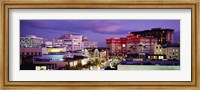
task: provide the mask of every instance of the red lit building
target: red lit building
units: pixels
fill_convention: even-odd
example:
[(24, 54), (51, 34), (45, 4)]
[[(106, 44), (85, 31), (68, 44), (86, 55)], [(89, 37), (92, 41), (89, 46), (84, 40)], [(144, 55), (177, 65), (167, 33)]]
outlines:
[(106, 42), (108, 49), (109, 47), (110, 53), (115, 54), (120, 54), (128, 52), (127, 51), (127, 38), (109, 38), (111, 39), (106, 39)]
[(154, 45), (157, 44), (157, 39), (152, 37), (141, 37), (137, 35), (135, 35), (129, 34), (127, 37), (123, 38), (114, 38), (106, 39), (106, 43), (108, 48), (110, 49), (110, 53), (113, 54), (122, 54), (133, 53), (144, 52), (153, 53), (154, 51)]

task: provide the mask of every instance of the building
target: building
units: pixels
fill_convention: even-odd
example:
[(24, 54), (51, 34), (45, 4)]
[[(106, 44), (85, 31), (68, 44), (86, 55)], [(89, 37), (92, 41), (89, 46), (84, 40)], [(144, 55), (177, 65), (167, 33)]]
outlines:
[(157, 39), (158, 40), (157, 43), (160, 44), (166, 44), (173, 43), (174, 39), (174, 30), (172, 29), (167, 29), (155, 28), (150, 29), (152, 30), (147, 30), (141, 31), (131, 32), (131, 34), (138, 35), (140, 35), (142, 37), (153, 37)]
[(138, 43), (133, 42), (131, 43), (135, 43), (131, 46), (136, 47), (136, 49), (132, 48), (127, 48), (132, 51), (131, 52), (131, 53), (140, 52), (144, 52), (153, 53), (154, 51), (154, 45), (158, 44), (157, 43), (157, 39), (152, 37), (141, 37), (140, 36), (139, 41)]
[(98, 47), (98, 43), (94, 41), (89, 41), (87, 37), (85, 36), (80, 35), (82, 34), (66, 34), (61, 37), (57, 39), (53, 39), (53, 43), (52, 46), (55, 47), (65, 47), (66, 49), (66, 51), (80, 51), (85, 48), (96, 48)]
[(166, 55), (162, 54), (158, 54), (144, 53), (134, 53), (130, 54), (127, 54), (126, 56), (126, 60), (131, 61), (141, 61), (152, 60), (156, 61), (154, 60), (166, 60)]
[(83, 41), (83, 48), (97, 48), (98, 47), (98, 43), (94, 41), (95, 42), (91, 41)]
[(102, 62), (102, 60), (107, 61), (109, 56), (108, 53), (109, 52), (105, 49), (99, 49), (99, 58)]
[(176, 61), (171, 61), (173, 62), (168, 61), (164, 62), (165, 61), (155, 61), (155, 64), (154, 64), (151, 62), (147, 62), (143, 63), (145, 62), (135, 63), (128, 62), (121, 64), (117, 65), (117, 70), (180, 70), (180, 63)]
[(107, 49), (108, 47), (110, 52), (108, 53), (113, 54), (121, 54), (119, 55), (127, 53), (127, 38), (109, 38), (111, 39), (106, 39), (106, 43)]
[(167, 45), (163, 45), (163, 54), (165, 54), (168, 60), (169, 59), (173, 59), (180, 60), (180, 45), (178, 44), (171, 44)]
[(27, 48), (21, 47), (20, 50), (20, 65), (31, 64), (33, 63), (33, 57), (36, 56), (40, 56), (42, 53), (42, 48)]
[(98, 42), (94, 41), (89, 41), (88, 38), (89, 37), (83, 36), (82, 40), (83, 44), (83, 48), (85, 49), (90, 48), (97, 48), (98, 46)]
[(130, 54), (131, 53), (139, 52), (140, 41), (140, 37), (138, 35), (134, 35), (130, 34), (127, 36), (127, 50)]
[(56, 53), (62, 52), (66, 52), (66, 48), (62, 47), (54, 47), (48, 48), (49, 47), (45, 48), (42, 48), (42, 54)]
[(53, 39), (53, 47), (65, 47), (67, 51), (73, 51), (82, 50), (83, 49), (82, 36), (81, 34), (66, 34), (61, 37), (62, 38), (57, 39)]
[(53, 39), (52, 44), (53, 47), (64, 47), (66, 45), (63, 44), (63, 40), (61, 39)]
[(46, 41), (44, 42), (46, 47), (53, 47), (53, 42), (51, 41)]
[(166, 55), (162, 54), (147, 54), (147, 59), (154, 60), (167, 60), (166, 57)]
[(55, 53), (53, 54), (48, 54), (34, 57), (34, 60), (33, 65), (34, 65), (36, 70), (56, 70), (65, 69), (69, 70), (78, 69), (74, 67), (85, 65), (89, 60), (90, 59), (86, 59), (86, 57), (82, 56), (76, 56), (76, 55), (72, 57), (68, 57), (66, 58), (64, 57), (69, 55), (66, 54)]
[(68, 62), (62, 62), (66, 59), (64, 59), (65, 54), (62, 54), (56, 53), (54, 54), (44, 54), (40, 56), (35, 56), (34, 59), (33, 65), (35, 66), (35, 70), (54, 70), (64, 68), (66, 64), (67, 66)]
[(154, 54), (161, 54), (166, 55), (166, 58), (169, 59), (173, 59), (180, 60), (180, 45), (178, 44), (169, 44), (161, 45), (157, 44), (159, 45), (155, 45), (154, 52)]
[(44, 39), (43, 38), (32, 35), (28, 35), (25, 37), (20, 37), (20, 47), (31, 47), (29, 48), (42, 47), (40, 46), (44, 43)]
[(97, 49), (95, 49), (93, 55), (93, 57), (97, 57), (98, 59), (99, 55), (99, 50)]
[(129, 34), (127, 37), (123, 38), (116, 38), (106, 39), (106, 43), (108, 48), (110, 49), (110, 53), (113, 54), (117, 54), (121, 55), (129, 53), (145, 52), (148, 52), (153, 53), (154, 51), (154, 45), (157, 44), (157, 39), (152, 37), (141, 37), (138, 35)]
[(164, 49), (162, 45), (160, 44), (156, 44), (154, 47), (154, 54), (164, 54)]
[(84, 36), (83, 35), (82, 40), (83, 42), (87, 42), (88, 41), (88, 37)]
[(85, 57), (89, 57), (89, 53), (87, 49), (83, 49), (82, 52)]
[(107, 61), (108, 60), (109, 54), (108, 53), (109, 49), (104, 47), (100, 47), (95, 49), (94, 50), (94, 54), (97, 53), (99, 55), (96, 55), (99, 59), (101, 62), (102, 60)]
[(100, 60), (100, 61), (104, 60), (104, 61), (108, 60), (109, 54), (108, 55), (109, 49), (104, 47), (100, 47), (98, 48), (94, 48), (90, 49), (92, 48), (86, 49), (88, 53), (89, 51), (89, 58), (96, 59)]

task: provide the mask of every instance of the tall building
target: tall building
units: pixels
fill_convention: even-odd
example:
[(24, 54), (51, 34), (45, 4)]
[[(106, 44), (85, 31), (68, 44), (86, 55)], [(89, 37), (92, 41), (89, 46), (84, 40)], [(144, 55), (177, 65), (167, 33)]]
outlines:
[(28, 35), (25, 37), (20, 37), (20, 47), (31, 47), (29, 48), (41, 47), (42, 43), (43, 45), (44, 39), (43, 38), (32, 35)]
[(154, 28), (150, 29), (152, 30), (147, 30), (141, 31), (131, 32), (131, 34), (138, 35), (140, 35), (142, 37), (153, 37), (157, 39), (158, 40), (157, 43), (160, 44), (166, 44), (173, 43), (174, 39), (174, 29), (168, 29)]
[(67, 34), (63, 35), (61, 38), (57, 39), (53, 39), (53, 46), (56, 47), (66, 47), (66, 50), (69, 51), (73, 51), (82, 50), (83, 49), (82, 36), (81, 34)]

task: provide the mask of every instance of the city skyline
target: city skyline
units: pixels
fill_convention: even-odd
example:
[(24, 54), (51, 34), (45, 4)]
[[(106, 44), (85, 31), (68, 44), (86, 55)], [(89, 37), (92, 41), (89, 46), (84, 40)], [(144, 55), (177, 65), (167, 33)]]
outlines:
[(181, 41), (180, 40), (180, 20), (20, 20), (20, 37), (23, 37), (27, 35), (34, 35), (45, 38), (47, 40), (51, 40), (54, 38), (59, 38), (64, 34), (81, 34), (88, 37), (89, 40), (98, 42), (98, 46), (103, 47), (106, 45), (105, 40), (108, 38), (119, 37), (117, 38), (126, 36), (129, 32), (138, 31), (148, 30), (152, 28), (167, 28), (174, 29), (174, 40), (177, 42)]

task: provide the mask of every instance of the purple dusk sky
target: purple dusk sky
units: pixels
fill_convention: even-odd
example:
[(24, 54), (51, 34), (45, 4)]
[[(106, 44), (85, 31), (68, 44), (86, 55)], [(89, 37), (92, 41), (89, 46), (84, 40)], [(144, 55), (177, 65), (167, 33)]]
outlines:
[(175, 30), (174, 35), (175, 33), (174, 37), (175, 41), (179, 42), (180, 40), (180, 20), (20, 20), (20, 37), (23, 37), (27, 35), (36, 35), (36, 36), (45, 38), (47, 40), (51, 40), (54, 38), (58, 38), (62, 36), (64, 34), (81, 34), (85, 36), (87, 36), (90, 41), (96, 41), (98, 42), (98, 46), (102, 47), (106, 45), (105, 40), (107, 38), (122, 37), (126, 37), (126, 36), (129, 32), (136, 31), (148, 30), (152, 28), (168, 28), (173, 29)]

